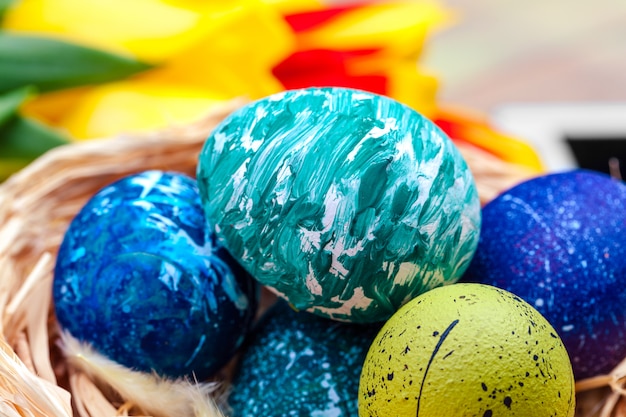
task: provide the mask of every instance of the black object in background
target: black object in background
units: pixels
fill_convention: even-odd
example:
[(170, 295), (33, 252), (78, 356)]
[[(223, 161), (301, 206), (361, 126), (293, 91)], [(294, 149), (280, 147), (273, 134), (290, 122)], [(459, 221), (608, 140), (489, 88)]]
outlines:
[(616, 173), (612, 169), (619, 169), (620, 178), (626, 180), (626, 136), (619, 136), (613, 137), (605, 136), (601, 137), (583, 136), (566, 136), (566, 141), (573, 153), (579, 167), (593, 170), (610, 174), (615, 177)]

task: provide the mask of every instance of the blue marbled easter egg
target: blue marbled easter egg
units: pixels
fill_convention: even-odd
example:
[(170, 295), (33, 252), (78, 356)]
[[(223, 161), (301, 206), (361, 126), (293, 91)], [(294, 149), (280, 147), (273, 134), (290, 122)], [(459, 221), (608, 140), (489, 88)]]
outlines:
[(468, 265), (477, 244), (480, 225), (480, 205), (473, 177), (459, 151), (448, 137), (429, 120), (410, 108), (390, 98), (361, 91), (342, 88), (310, 88), (279, 93), (251, 103), (230, 115), (210, 135), (199, 157), (198, 182), (206, 213), (220, 240), (233, 256), (259, 281), (290, 302), (295, 308), (339, 320), (365, 323), (386, 320), (402, 305), (420, 293), (458, 280)]
[(157, 171), (147, 171), (126, 177), (104, 188), (91, 198), (71, 222), (59, 250), (54, 275), (53, 291), (56, 315), (62, 328), (78, 339), (89, 343), (102, 354), (127, 367), (174, 377), (194, 375), (201, 379), (215, 372), (229, 360), (240, 345), (254, 317), (258, 300), (258, 285), (230, 256), (224, 249), (217, 246), (206, 222), (195, 180), (182, 174)]
[(228, 402), (231, 417), (245, 417), (268, 416), (279, 417), (296, 416), (357, 417), (358, 388), (360, 375), (367, 352), (381, 326), (377, 324), (360, 324), (342, 323), (305, 312), (297, 312), (281, 299), (261, 319), (244, 349), (233, 379)]
[(583, 170), (565, 172), (546, 175), (527, 181), (505, 192), (484, 207), (481, 236), (475, 256), (462, 281), (479, 282), (494, 285), (516, 294), (531, 304), (550, 322), (560, 335), (570, 355), (575, 376), (580, 379), (608, 372), (626, 356), (626, 246), (626, 184), (604, 174)]

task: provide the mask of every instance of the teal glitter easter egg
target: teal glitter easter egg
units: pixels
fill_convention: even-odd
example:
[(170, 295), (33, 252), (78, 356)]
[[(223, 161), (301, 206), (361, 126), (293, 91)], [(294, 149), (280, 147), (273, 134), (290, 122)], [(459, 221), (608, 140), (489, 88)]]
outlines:
[(269, 416), (277, 417), (308, 416), (358, 417), (358, 390), (360, 375), (367, 352), (382, 325), (341, 323), (305, 312), (296, 312), (281, 300), (265, 314), (251, 333), (243, 350), (232, 380), (228, 401), (230, 417), (246, 417)]
[(222, 244), (256, 279), (287, 300), (296, 308), (339, 320), (365, 323), (386, 320), (404, 303), (430, 289), (457, 281), (467, 267), (477, 246), (481, 217), (479, 201), (474, 180), (463, 157), (448, 137), (429, 120), (412, 109), (387, 97), (345, 88), (310, 88), (279, 93), (251, 103), (228, 116), (209, 136), (199, 157), (197, 180), (207, 217)]

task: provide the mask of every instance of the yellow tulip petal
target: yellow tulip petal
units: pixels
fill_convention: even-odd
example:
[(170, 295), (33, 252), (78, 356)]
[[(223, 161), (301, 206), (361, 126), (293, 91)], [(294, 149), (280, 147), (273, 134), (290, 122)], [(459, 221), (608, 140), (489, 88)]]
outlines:
[(280, 13), (284, 15), (311, 11), (324, 9), (326, 6), (323, 2), (316, 0), (263, 0), (263, 2), (272, 7)]
[(59, 126), (67, 130), (75, 139), (85, 139), (114, 136), (119, 134), (152, 131), (174, 125), (187, 124), (199, 119), (214, 107), (223, 103), (226, 97), (211, 92), (157, 84), (125, 81), (94, 88), (76, 103), (76, 107), (59, 122)]
[(418, 2), (402, 2), (374, 4), (361, 6), (333, 18), (323, 26), (301, 33), (298, 38), (300, 49), (311, 49), (322, 48), (346, 50), (361, 49), (382, 48), (394, 55), (401, 56), (415, 56), (420, 50), (428, 31), (435, 27), (442, 25), (449, 18), (447, 13), (438, 3), (427, 1)]
[[(160, 62), (204, 36), (207, 30), (211, 31), (211, 26), (207, 27), (203, 15), (195, 11), (175, 6), (156, 0), (22, 0), (7, 11), (3, 24), (4, 28), (19, 31), (24, 31), (55, 35), (74, 42), (112, 51), (131, 54), (139, 59), (154, 62)], [(223, 11), (225, 7), (214, 6), (216, 14)], [(210, 2), (215, 5), (220, 3)]]
[(495, 155), (506, 162), (525, 166), (537, 174), (546, 170), (534, 148), (522, 139), (500, 133), (491, 127), (484, 116), (480, 113), (469, 109), (451, 105), (440, 105), (436, 111), (436, 118), (455, 124), (456, 139), (464, 140)]
[[(261, 0), (261, 2), (271, 7), (275, 10), (282, 14), (286, 14), (323, 9), (327, 5), (319, 0)], [(206, 11), (209, 9), (214, 9), (216, 1), (198, 0), (163, 0), (165, 3), (184, 8), (200, 12)]]
[(291, 28), (277, 11), (257, 0), (242, 0), (240, 7), (230, 13), (222, 15), (221, 27), (219, 32), (203, 40), (210, 44), (210, 50), (221, 52), (219, 57), (226, 57), (242, 65), (254, 65), (262, 67), (270, 67), (276, 64), (292, 52), (296, 41)]
[(505, 161), (525, 166), (532, 169), (535, 173), (540, 173), (546, 171), (534, 149), (527, 143), (523, 141), (494, 131), (480, 126), (468, 126), (465, 132), (463, 139), (496, 155)]
[(74, 107), (76, 102), (92, 88), (90, 87), (79, 87), (70, 89), (55, 91), (39, 95), (28, 101), (22, 106), (21, 110), (24, 115), (32, 117), (46, 124), (56, 124), (70, 109)]
[(277, 12), (256, 0), (241, 2), (242, 6), (220, 16), (220, 21), (214, 32), (206, 34), (206, 38), (200, 40), (174, 56), (159, 68), (143, 74), (140, 79), (175, 83), (211, 89), (231, 96), (244, 95), (254, 98), (262, 97), (282, 90), (284, 86), (271, 74), (271, 69), (291, 52), (295, 43), (293, 34), (288, 26)]
[(432, 116), (436, 109), (436, 97), (439, 85), (438, 79), (435, 75), (422, 71), (414, 61), (385, 56), (383, 52), (361, 57), (349, 58), (345, 63), (347, 72), (353, 76), (376, 75), (383, 75), (387, 80), (387, 88), (386, 95), (411, 107), (427, 117)]
[(389, 84), (388, 87), (389, 95), (393, 98), (411, 107), (422, 114), (427, 117), (431, 117), (434, 113), (436, 109), (436, 99), (439, 83), (438, 78), (434, 75), (420, 71), (416, 64), (412, 63), (400, 63), (402, 64), (391, 65), (388, 69)]

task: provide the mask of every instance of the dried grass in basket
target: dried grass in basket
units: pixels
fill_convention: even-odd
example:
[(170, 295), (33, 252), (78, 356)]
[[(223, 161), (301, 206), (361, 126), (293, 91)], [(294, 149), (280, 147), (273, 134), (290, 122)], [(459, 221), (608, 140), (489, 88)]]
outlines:
[[(194, 175), (198, 153), (212, 128), (244, 101), (233, 101), (211, 113), (197, 123), (147, 134), (109, 138), (73, 144), (50, 151), (0, 186), (0, 359), (0, 416), (56, 416), (107, 417), (118, 415), (191, 416), (220, 417), (219, 403), (224, 387), (214, 383), (192, 384), (186, 381), (167, 381), (151, 375), (138, 374), (116, 366), (83, 347), (59, 331), (53, 314), (51, 288), (56, 252), (68, 224), (86, 201), (102, 187), (123, 176), (149, 169), (172, 170)], [(626, 382), (626, 362), (611, 375), (579, 382), (578, 416), (626, 416), (625, 386)], [(459, 146), (475, 176), (482, 202), (486, 203), (501, 191), (533, 175), (529, 170), (508, 163), (470, 146)]]

